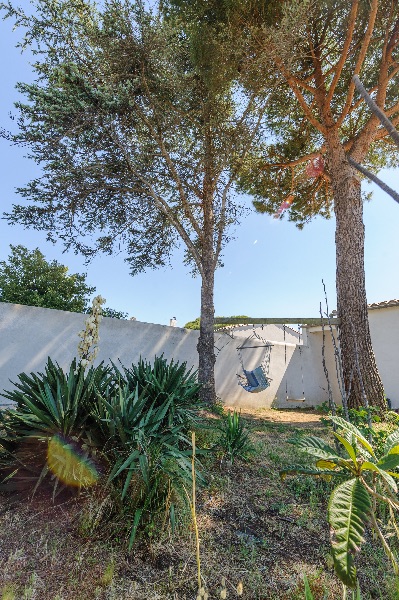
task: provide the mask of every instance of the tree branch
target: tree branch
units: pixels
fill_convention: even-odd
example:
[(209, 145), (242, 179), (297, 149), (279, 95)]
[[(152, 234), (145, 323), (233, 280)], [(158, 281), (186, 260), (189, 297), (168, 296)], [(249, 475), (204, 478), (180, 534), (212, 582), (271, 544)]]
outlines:
[[(172, 176), (176, 184), (179, 195), (185, 214), (198, 237), (202, 237), (202, 232), (191, 210), (190, 204), (187, 200), (180, 177), (166, 148), (163, 139), (162, 134), (157, 132), (150, 121), (146, 116), (144, 112), (139, 105), (135, 102), (136, 109), (139, 113), (143, 121), (149, 130), (154, 139), (158, 145), (163, 157)], [(142, 74), (142, 80), (147, 92), (147, 96), (153, 110), (154, 116), (157, 114), (155, 108), (150, 90), (149, 90), (146, 78), (144, 74)]]
[(377, 117), (383, 126), (392, 138), (399, 149), (399, 133), (390, 121), (385, 114), (383, 110), (381, 110), (367, 92), (364, 87), (361, 83), (359, 78), (356, 74), (353, 78), (354, 84), (360, 95), (361, 95), (373, 114)]
[[(364, 62), (371, 39), (378, 10), (378, 0), (373, 0), (366, 32), (361, 47), (354, 71), (354, 75), (359, 75)], [(348, 91), (346, 102), (338, 121), (338, 126), (340, 126), (350, 111), (351, 104), (352, 104), (355, 86), (352, 78)]]
[(144, 186), (143, 190), (150, 194), (159, 210), (161, 210), (167, 217), (170, 222), (178, 232), (192, 256), (197, 266), (202, 277), (204, 276), (200, 255), (184, 227), (175, 216), (170, 206), (154, 189), (151, 183), (141, 175), (134, 166), (125, 147), (121, 142), (118, 135), (111, 125), (110, 132), (111, 138), (117, 145), (121, 151), (125, 159), (127, 165), (132, 174), (142, 182)]
[(297, 99), (304, 113), (309, 121), (318, 131), (326, 136), (327, 130), (316, 118), (310, 109), (303, 95), (299, 89), (298, 85), (295, 81), (295, 77), (290, 74), (285, 68), (281, 60), (275, 59), (276, 64), (280, 70)]
[(325, 153), (326, 148), (324, 144), (319, 150), (308, 154), (301, 157), (292, 161), (284, 163), (270, 163), (263, 167), (262, 166), (262, 171), (270, 168), (291, 168), (309, 161), (310, 160), (319, 156), (319, 155)]
[(348, 52), (352, 41), (356, 22), (357, 13), (359, 5), (359, 0), (352, 0), (352, 5), (347, 28), (347, 32), (345, 41), (342, 49), (340, 58), (335, 68), (335, 73), (326, 98), (326, 104), (329, 106), (346, 61)]
[(389, 195), (397, 202), (399, 203), (399, 194), (396, 192), (376, 176), (367, 169), (361, 165), (356, 162), (352, 157), (348, 156), (348, 162), (356, 169), (360, 172), (366, 177), (375, 183), (384, 191)]

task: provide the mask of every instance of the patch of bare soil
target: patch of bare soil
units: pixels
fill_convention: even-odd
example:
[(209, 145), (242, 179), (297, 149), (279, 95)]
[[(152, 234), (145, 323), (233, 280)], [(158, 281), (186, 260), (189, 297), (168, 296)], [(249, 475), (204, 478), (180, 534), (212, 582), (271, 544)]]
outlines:
[[(240, 409), (242, 416), (252, 420), (256, 420), (274, 423), (283, 423), (291, 425), (295, 427), (307, 427), (315, 425), (316, 426), (320, 425), (320, 420), (322, 415), (313, 410), (308, 409), (298, 410), (279, 410), (270, 408), (254, 409), (242, 408), (244, 409)], [(225, 406), (226, 410), (234, 411), (234, 407)]]

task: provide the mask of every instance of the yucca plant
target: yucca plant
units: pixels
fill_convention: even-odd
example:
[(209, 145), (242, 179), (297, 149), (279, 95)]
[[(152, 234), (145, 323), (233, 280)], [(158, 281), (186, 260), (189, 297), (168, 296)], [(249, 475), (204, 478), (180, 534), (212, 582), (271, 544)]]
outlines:
[[(130, 522), (129, 550), (131, 549), (139, 529), (146, 535), (152, 535), (169, 522), (173, 531), (176, 525), (176, 516), (177, 508), (188, 514), (189, 508), (185, 491), (192, 483), (191, 469), (189, 450), (182, 450), (176, 445), (176, 436), (172, 433), (168, 436), (161, 437), (148, 441), (142, 434), (140, 442), (135, 449), (131, 448), (128, 457), (121, 455), (110, 475), (109, 481), (115, 483), (121, 480), (121, 501), (128, 514), (134, 516)], [(197, 472), (198, 481), (203, 482), (202, 476)]]
[(133, 365), (129, 368), (122, 367), (122, 372), (114, 365), (114, 370), (116, 379), (124, 380), (129, 387), (131, 392), (135, 391), (137, 386), (140, 395), (145, 389), (148, 404), (163, 405), (166, 399), (170, 400), (169, 410), (164, 418), (169, 425), (181, 423), (188, 428), (195, 419), (198, 410), (201, 406), (199, 396), (201, 386), (197, 379), (197, 372), (187, 368), (187, 362), (180, 363), (173, 360), (169, 362), (162, 355), (155, 358), (153, 364), (140, 358), (137, 365)]
[(336, 574), (346, 586), (355, 588), (357, 576), (354, 558), (363, 543), (366, 526), (370, 524), (375, 531), (392, 563), (395, 573), (399, 575), (399, 568), (396, 558), (391, 550), (377, 521), (377, 501), (385, 503), (388, 507), (393, 525), (398, 534), (394, 513), (399, 507), (395, 478), (399, 478), (399, 473), (394, 470), (399, 464), (399, 429), (395, 430), (385, 441), (382, 457), (378, 457), (372, 445), (355, 426), (339, 417), (330, 417), (339, 430), (333, 433), (342, 449), (342, 456), (322, 439), (311, 435), (291, 441), (315, 460), (315, 467), (293, 466), (285, 468), (281, 473), (282, 478), (288, 475), (305, 474), (330, 479), (334, 477), (345, 480), (336, 487), (331, 494), (328, 506), (328, 519), (332, 532), (332, 552)]
[[(183, 423), (168, 425), (167, 418), (173, 398), (169, 396), (160, 404), (154, 400), (149, 405), (145, 387), (139, 395), (138, 384), (132, 393), (128, 384), (120, 382), (117, 390), (112, 388), (103, 395), (98, 395), (97, 403), (92, 412), (92, 417), (96, 425), (96, 433), (102, 437), (97, 440), (97, 445), (103, 445), (104, 460), (109, 466), (108, 483), (119, 491), (122, 510), (128, 514), (130, 531), (129, 548), (131, 548), (139, 530), (148, 534), (168, 521), (174, 529), (176, 507), (188, 507), (185, 488), (192, 483), (189, 442), (184, 433)], [(202, 476), (197, 472), (198, 481), (203, 482)]]
[(223, 417), (217, 427), (221, 433), (221, 436), (218, 443), (224, 454), (232, 464), (235, 458), (239, 457), (245, 459), (253, 450), (253, 446), (249, 438), (249, 432), (242, 420), (240, 413), (236, 411), (227, 413), (227, 415)]
[(15, 443), (27, 436), (44, 439), (56, 434), (79, 437), (84, 430), (86, 421), (90, 413), (91, 406), (96, 402), (97, 394), (108, 387), (111, 380), (111, 370), (102, 364), (95, 368), (91, 367), (87, 372), (80, 364), (73, 360), (67, 373), (56, 363), (55, 364), (49, 357), (43, 373), (20, 374), (17, 382), (12, 382), (15, 387), (12, 391), (3, 391), (0, 395), (15, 403), (15, 407), (0, 412), (0, 424), (3, 431), (0, 440), (0, 444), (8, 449), (15, 447)]
[[(102, 364), (95, 368), (91, 367), (87, 372), (74, 358), (67, 373), (56, 363), (49, 358), (43, 372), (27, 374), (23, 373), (18, 376), (19, 381), (14, 383), (15, 388), (11, 391), (4, 391), (1, 395), (15, 403), (15, 407), (0, 412), (0, 445), (6, 452), (2, 453), (1, 459), (2, 466), (6, 473), (14, 475), (14, 482), (19, 478), (24, 481), (40, 482), (48, 472), (47, 455), (51, 441), (57, 441), (57, 448), (67, 456), (74, 449), (81, 454), (81, 460), (86, 462), (88, 457), (87, 446), (90, 442), (90, 428), (88, 421), (92, 405), (96, 402), (98, 393), (109, 386), (111, 379), (111, 370)], [(9, 481), (8, 488), (13, 487)], [(65, 466), (60, 470), (65, 472)]]

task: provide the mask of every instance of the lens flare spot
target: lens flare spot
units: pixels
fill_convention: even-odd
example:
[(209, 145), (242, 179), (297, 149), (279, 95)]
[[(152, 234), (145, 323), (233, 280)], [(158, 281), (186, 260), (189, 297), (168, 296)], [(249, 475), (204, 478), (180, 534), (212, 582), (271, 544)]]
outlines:
[(47, 455), (47, 463), (50, 470), (60, 481), (69, 486), (74, 487), (88, 487), (93, 485), (97, 482), (99, 475), (92, 461), (80, 451), (76, 444), (59, 435), (56, 435), (49, 440)]

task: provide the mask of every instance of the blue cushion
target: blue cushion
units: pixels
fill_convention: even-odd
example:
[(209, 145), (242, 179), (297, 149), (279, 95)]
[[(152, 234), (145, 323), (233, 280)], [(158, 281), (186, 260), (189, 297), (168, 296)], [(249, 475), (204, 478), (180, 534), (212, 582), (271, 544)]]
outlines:
[(270, 385), (270, 383), (263, 370), (261, 366), (259, 366), (252, 372), (254, 377), (257, 379), (259, 385), (266, 388)]
[(260, 384), (259, 383), (254, 372), (255, 371), (248, 371), (244, 370), (244, 373), (246, 377), (248, 384), (249, 387), (256, 387)]
[(268, 388), (270, 384), (270, 380), (266, 376), (261, 366), (260, 366), (251, 371), (246, 371), (244, 368), (244, 373), (247, 380), (247, 386), (240, 382), (239, 383), (245, 390), (251, 393), (258, 393)]

